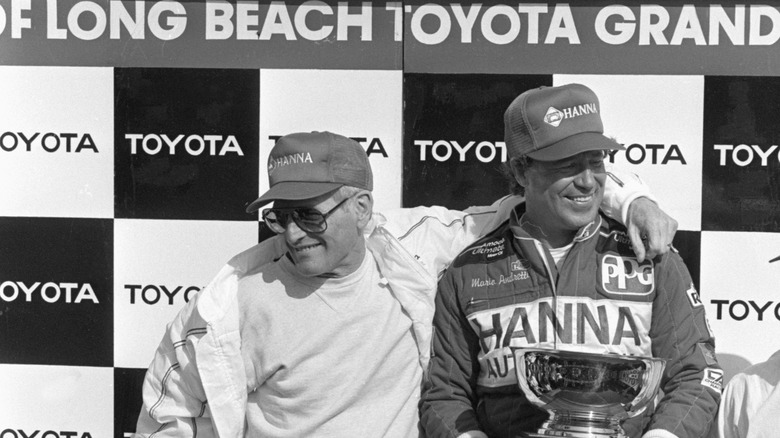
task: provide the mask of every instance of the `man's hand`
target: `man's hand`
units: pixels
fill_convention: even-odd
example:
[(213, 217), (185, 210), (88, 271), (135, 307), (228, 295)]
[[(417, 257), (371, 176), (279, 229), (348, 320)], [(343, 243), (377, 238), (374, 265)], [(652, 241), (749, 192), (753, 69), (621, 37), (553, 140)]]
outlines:
[(645, 197), (638, 197), (629, 206), (627, 227), (629, 236), (638, 261), (642, 262), (646, 259), (652, 259), (660, 255), (666, 254), (669, 250), (673, 250), (672, 241), (678, 227), (678, 222), (659, 208), (656, 203)]

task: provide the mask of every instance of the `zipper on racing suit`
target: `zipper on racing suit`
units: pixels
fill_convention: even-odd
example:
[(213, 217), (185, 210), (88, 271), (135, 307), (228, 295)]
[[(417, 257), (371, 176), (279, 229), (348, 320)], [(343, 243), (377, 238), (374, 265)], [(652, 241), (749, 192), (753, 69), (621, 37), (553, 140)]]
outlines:
[[(533, 239), (535, 247), (542, 259), (549, 278), (552, 292), (552, 296), (553, 308), (556, 315), (555, 321), (557, 321), (557, 317), (560, 313), (558, 308), (557, 295), (557, 285), (555, 280), (553, 277), (553, 272), (549, 265), (543, 244), (538, 239)], [(554, 327), (553, 334), (554, 341), (553, 346), (557, 350), (558, 331), (557, 327)]]

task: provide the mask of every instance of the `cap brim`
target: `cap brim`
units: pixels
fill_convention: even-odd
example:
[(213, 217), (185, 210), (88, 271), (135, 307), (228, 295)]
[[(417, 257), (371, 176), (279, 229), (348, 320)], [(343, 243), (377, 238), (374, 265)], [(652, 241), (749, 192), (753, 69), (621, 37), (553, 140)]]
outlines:
[(280, 182), (275, 185), (260, 197), (247, 206), (246, 212), (251, 213), (257, 210), (261, 207), (271, 202), (279, 200), (302, 200), (314, 198), (326, 194), (341, 187), (345, 184), (339, 183), (307, 182), (298, 182), (288, 181), (286, 182)]
[(555, 161), (570, 157), (583, 152), (594, 150), (624, 150), (625, 148), (613, 140), (599, 133), (593, 132), (584, 132), (566, 138), (552, 145), (540, 150), (527, 154), (527, 156), (535, 160), (544, 161)]

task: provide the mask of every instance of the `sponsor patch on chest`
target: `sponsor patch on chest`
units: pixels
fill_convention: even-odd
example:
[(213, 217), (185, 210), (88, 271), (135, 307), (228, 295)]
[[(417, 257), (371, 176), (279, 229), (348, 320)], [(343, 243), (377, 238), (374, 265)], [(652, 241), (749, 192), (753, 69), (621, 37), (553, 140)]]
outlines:
[(505, 251), (506, 239), (502, 239), (499, 240), (486, 242), (476, 246), (468, 249), (467, 252), (475, 255), (482, 256), (489, 259), (503, 255)]
[(621, 295), (629, 295), (642, 296), (651, 294), (655, 290), (654, 277), (654, 264), (650, 259), (640, 263), (635, 259), (614, 254), (603, 254), (601, 261), (599, 274), (602, 288), (609, 293)]

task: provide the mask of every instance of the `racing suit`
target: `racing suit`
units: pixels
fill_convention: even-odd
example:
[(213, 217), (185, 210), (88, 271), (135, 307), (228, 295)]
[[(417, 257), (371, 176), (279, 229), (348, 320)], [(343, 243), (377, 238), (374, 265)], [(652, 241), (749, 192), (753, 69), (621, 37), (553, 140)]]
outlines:
[(536, 431), (548, 414), (530, 404), (518, 386), (511, 348), (520, 347), (655, 357), (668, 359), (660, 387), (664, 394), (654, 410), (623, 423), (625, 432), (636, 438), (645, 430), (654, 437), (705, 437), (717, 412), (723, 374), (714, 355), (714, 338), (708, 327), (703, 305), (681, 258), (673, 252), (656, 261), (637, 262), (624, 227), (601, 215), (578, 232), (569, 252), (558, 269), (549, 251), (518, 225), (526, 206), (520, 204), (502, 226), (465, 249), (455, 260), (439, 282), (434, 321), (433, 355), (421, 402), (421, 423), (429, 437), (456, 437), (467, 431), (485, 431), (489, 437), (517, 437), (521, 431)]

